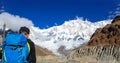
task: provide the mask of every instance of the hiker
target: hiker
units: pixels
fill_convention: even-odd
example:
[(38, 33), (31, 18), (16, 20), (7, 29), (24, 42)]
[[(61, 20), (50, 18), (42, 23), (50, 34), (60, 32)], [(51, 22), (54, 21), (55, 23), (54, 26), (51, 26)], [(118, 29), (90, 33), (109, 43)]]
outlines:
[(27, 37), (27, 41), (30, 45), (30, 54), (28, 56), (27, 61), (29, 61), (31, 63), (36, 63), (36, 57), (35, 46), (33, 42), (29, 39), (28, 39), (30, 32), (29, 28), (28, 28), (24, 26), (25, 27), (21, 27), (19, 31), (19, 33), (25, 35), (26, 39)]

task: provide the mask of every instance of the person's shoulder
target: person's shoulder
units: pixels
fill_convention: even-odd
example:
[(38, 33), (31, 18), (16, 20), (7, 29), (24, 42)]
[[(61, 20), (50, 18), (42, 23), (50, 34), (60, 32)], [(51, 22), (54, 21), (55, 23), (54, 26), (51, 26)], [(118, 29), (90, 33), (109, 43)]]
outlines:
[(33, 44), (35, 43), (29, 39), (27, 39), (28, 43)]

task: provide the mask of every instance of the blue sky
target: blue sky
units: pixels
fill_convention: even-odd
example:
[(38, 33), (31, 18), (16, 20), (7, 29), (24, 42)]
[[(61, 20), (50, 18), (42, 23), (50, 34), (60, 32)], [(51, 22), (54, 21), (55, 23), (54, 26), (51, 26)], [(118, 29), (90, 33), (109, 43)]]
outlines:
[(98, 21), (105, 20), (109, 18), (113, 18), (115, 14), (120, 13), (120, 0), (0, 0), (0, 5), (2, 9), (2, 6), (4, 6), (3, 8), (5, 12), (11, 13), (11, 14), (15, 15), (19, 15), (20, 17), (24, 17), (29, 19), (33, 21), (34, 25), (39, 27), (42, 28), (47, 28), (47, 26), (50, 27), (55, 25), (55, 23), (59, 25), (63, 24), (64, 22), (65, 21), (72, 20), (76, 18), (76, 16), (79, 17), (83, 17), (84, 19), (88, 19), (88, 20), (93, 22)]

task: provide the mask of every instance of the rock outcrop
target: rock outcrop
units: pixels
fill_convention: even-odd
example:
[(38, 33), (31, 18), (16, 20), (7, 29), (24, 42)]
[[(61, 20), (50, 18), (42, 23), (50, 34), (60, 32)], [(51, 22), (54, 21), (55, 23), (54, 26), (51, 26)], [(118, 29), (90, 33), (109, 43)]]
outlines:
[(107, 24), (104, 28), (100, 28), (96, 30), (94, 34), (92, 36), (90, 40), (86, 46), (105, 46), (116, 45), (117, 46), (118, 45), (119, 47), (120, 43), (120, 16), (116, 16), (114, 20), (113, 20), (111, 24)]

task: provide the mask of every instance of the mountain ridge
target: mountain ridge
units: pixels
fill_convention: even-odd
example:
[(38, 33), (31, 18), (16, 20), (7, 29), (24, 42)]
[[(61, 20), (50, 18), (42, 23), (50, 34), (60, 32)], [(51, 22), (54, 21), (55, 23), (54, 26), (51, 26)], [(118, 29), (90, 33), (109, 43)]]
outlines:
[[(57, 26), (52, 27), (48, 29), (42, 29), (44, 30), (34, 27), (32, 27), (30, 28), (31, 32), (30, 38), (38, 45), (44, 48), (46, 48), (54, 53), (59, 56), (61, 56), (60, 52), (56, 51), (62, 46), (64, 46), (65, 47), (63, 51), (70, 50), (71, 50), (80, 46), (82, 46), (82, 44), (86, 43), (90, 38), (90, 37), (95, 30), (100, 27), (102, 28), (104, 26), (108, 23), (111, 23), (111, 21), (106, 21), (108, 20), (104, 21), (98, 22), (93, 23), (88, 21), (84, 21), (81, 19), (77, 18), (76, 20), (66, 21), (63, 25)], [(49, 44), (47, 46), (43, 45), (45, 44)], [(62, 55), (64, 55), (63, 53)], [(53, 47), (55, 48), (52, 48)]]
[(68, 63), (69, 62), (74, 63), (74, 62), (79, 63), (120, 63), (120, 16), (118, 16), (120, 15), (116, 16), (113, 20), (111, 24), (108, 24), (102, 28), (98, 28), (93, 34), (90, 39), (89, 42), (82, 47), (79, 47), (71, 51), (71, 53), (67, 55), (66, 59)]

